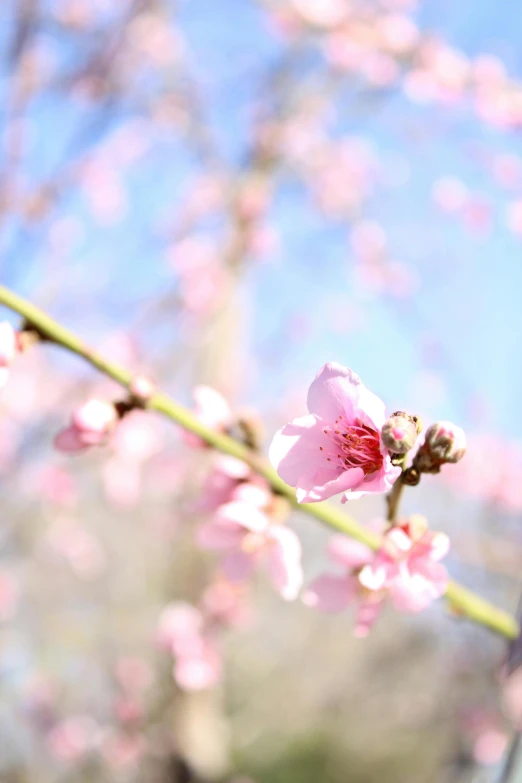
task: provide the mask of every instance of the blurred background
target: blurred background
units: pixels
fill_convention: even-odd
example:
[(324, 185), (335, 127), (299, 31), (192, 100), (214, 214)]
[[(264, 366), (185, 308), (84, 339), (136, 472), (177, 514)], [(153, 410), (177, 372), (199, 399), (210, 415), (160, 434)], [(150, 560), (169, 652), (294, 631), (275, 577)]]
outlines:
[[(150, 377), (189, 407), (194, 384), (207, 383), (222, 392), (237, 411), (255, 411), (264, 423), (265, 444), (282, 423), (305, 412), (306, 389), (321, 365), (332, 360), (351, 366), (392, 409), (419, 414), (425, 423), (448, 418), (467, 429), (469, 444), (467, 458), (405, 493), (403, 511), (426, 513), (432, 527), (451, 534), (450, 573), (510, 611), (517, 606), (522, 548), (521, 297), (522, 283), (522, 68), (519, 12), (506, 0), (3, 0), (0, 6), (0, 280), (44, 308), (110, 358)], [(172, 679), (172, 659), (157, 642), (160, 613), (175, 600), (199, 604), (215, 575), (215, 559), (194, 547), (195, 505), (214, 457), (186, 446), (179, 430), (153, 415), (132, 414), (110, 446), (71, 458), (52, 449), (53, 438), (77, 405), (94, 395), (115, 400), (121, 393), (78, 360), (45, 345), (19, 358), (0, 397), (0, 780), (11, 783), (232, 781), (236, 783), (468, 783), (494, 781), (510, 729), (496, 676), (506, 645), (484, 629), (452, 619), (440, 605), (415, 618), (387, 612), (367, 640), (354, 639), (351, 612), (331, 617), (280, 599), (261, 576), (250, 589), (244, 618), (218, 634), (224, 674), (215, 687), (185, 692)], [(324, 570), (328, 531), (300, 513), (290, 521), (303, 540), (306, 582)], [(349, 511), (365, 522), (383, 513), (382, 497), (350, 504)]]

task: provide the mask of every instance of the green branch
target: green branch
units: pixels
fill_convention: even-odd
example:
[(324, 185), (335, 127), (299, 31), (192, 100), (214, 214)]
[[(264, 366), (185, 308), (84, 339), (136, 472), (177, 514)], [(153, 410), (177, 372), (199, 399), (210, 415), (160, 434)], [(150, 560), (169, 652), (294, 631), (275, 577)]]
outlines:
[[(354, 538), (375, 550), (380, 546), (380, 538), (346, 514), (326, 504), (298, 504), (294, 490), (284, 483), (267, 461), (233, 438), (207, 428), (190, 412), (165, 394), (157, 393), (152, 396), (146, 405), (148, 409), (154, 410), (199, 436), (213, 448), (244, 461), (258, 474), (265, 478), (277, 493), (287, 498), (291, 506), (317, 519), (331, 528)], [(26, 300), (0, 285), (0, 304), (19, 314), (45, 339), (56, 344), (81, 357), (101, 372), (129, 390), (134, 376), (125, 369), (105, 360), (87, 346), (71, 332)], [(515, 618), (455, 582), (451, 582), (446, 593), (446, 597), (453, 612), (485, 626), (510, 639), (516, 638), (520, 632)]]

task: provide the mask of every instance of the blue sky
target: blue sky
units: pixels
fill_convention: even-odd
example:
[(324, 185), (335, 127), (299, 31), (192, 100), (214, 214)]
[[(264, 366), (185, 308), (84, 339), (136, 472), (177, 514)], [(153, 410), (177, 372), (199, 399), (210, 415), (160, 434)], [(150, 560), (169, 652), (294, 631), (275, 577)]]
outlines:
[[(354, 284), (348, 225), (330, 224), (319, 215), (301, 189), (286, 183), (278, 193), (269, 216), (281, 235), (281, 250), (273, 263), (260, 264), (248, 271), (249, 301), (252, 307), (250, 344), (260, 361), (260, 372), (242, 388), (242, 397), (264, 403), (285, 394), (293, 385), (306, 384), (325, 361), (335, 360), (352, 366), (395, 407), (411, 407), (431, 416), (454, 418), (468, 427), (497, 429), (520, 438), (522, 426), (518, 412), (522, 386), (522, 371), (519, 359), (522, 330), (520, 299), (522, 288), (521, 241), (508, 233), (503, 217), (507, 197), (479, 160), (495, 151), (521, 152), (518, 135), (487, 128), (461, 108), (411, 106), (399, 93), (381, 98), (375, 109), (357, 118), (344, 113), (337, 131), (364, 136), (376, 150), (388, 180), (366, 207), (364, 218), (379, 221), (387, 231), (393, 256), (416, 270), (420, 289), (411, 301), (361, 294)], [(173, 285), (165, 265), (162, 226), (180, 205), (186, 180), (195, 167), (194, 159), (174, 137), (158, 130), (142, 163), (126, 177), (129, 189), (129, 213), (121, 225), (97, 227), (77, 192), (64, 198), (61, 214), (80, 218), (85, 233), (62, 259), (49, 258), (48, 225), (33, 234), (20, 233), (15, 219), (2, 237), (1, 277), (44, 303), (55, 287), (59, 294), (58, 312), (73, 326), (97, 333), (105, 323), (128, 325), (140, 301)], [(256, 4), (242, 0), (192, 0), (181, 5), (180, 21), (190, 46), (190, 61), (207, 116), (223, 156), (236, 166), (244, 159), (258, 86), (281, 52), (281, 43), (270, 31)], [(423, 2), (417, 18), (423, 28), (433, 29), (469, 54), (492, 52), (504, 57), (514, 75), (522, 73), (520, 46), (522, 29), (509, 2)], [(41, 176), (52, 169), (78, 128), (89, 122), (89, 113), (68, 97), (49, 95), (29, 107), (34, 137), (27, 150), (26, 175)], [(432, 183), (442, 175), (457, 176), (494, 206), (494, 229), (485, 237), (473, 235), (459, 223), (438, 215), (431, 202)], [(360, 325), (342, 332), (331, 316), (332, 301), (360, 321)], [(431, 402), (423, 397), (419, 372), (425, 388), (434, 372), (443, 376), (445, 387)], [(480, 398), (489, 410), (483, 419), (475, 413)], [(107, 124), (116, 129), (126, 111)], [(74, 59), (74, 50), (63, 47), (64, 57)], [(295, 321), (307, 322), (300, 336)], [(407, 181), (399, 187), (392, 182), (396, 176)]]

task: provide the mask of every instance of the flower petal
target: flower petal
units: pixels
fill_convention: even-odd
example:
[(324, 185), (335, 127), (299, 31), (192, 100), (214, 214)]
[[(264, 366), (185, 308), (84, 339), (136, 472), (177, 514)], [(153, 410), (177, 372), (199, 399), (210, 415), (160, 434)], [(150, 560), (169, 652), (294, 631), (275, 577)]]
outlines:
[(316, 502), (324, 500), (346, 491), (348, 495), (351, 488), (361, 486), (364, 478), (364, 471), (360, 468), (353, 468), (343, 472), (338, 476), (322, 484), (319, 483), (319, 476), (301, 476), (296, 494), (297, 499), (299, 503), (310, 502)]
[(268, 517), (258, 508), (250, 504), (238, 501), (232, 501), (221, 506), (217, 511), (215, 515), (216, 520), (227, 523), (234, 523), (249, 531), (260, 533), (265, 532), (270, 523)]
[(218, 551), (222, 551), (236, 548), (240, 546), (245, 533), (244, 528), (236, 523), (225, 520), (213, 520), (204, 524), (198, 529), (196, 538), (198, 545), (204, 549)]
[(334, 613), (342, 611), (354, 600), (355, 594), (353, 577), (347, 576), (338, 576), (325, 574), (316, 579), (308, 588), (303, 596), (303, 601), (307, 606), (319, 609), (321, 611)]
[(231, 423), (232, 416), (230, 408), (224, 397), (216, 390), (211, 387), (203, 385), (198, 385), (193, 390), (193, 395), (196, 405), (195, 415), (209, 427), (216, 429), (226, 427)]
[(328, 548), (329, 553), (333, 560), (349, 568), (359, 568), (371, 562), (374, 557), (374, 553), (367, 545), (343, 535), (335, 535), (330, 540)]
[(359, 392), (362, 385), (359, 376), (348, 368), (336, 363), (327, 363), (321, 369), (309, 388), (307, 402), (309, 412), (318, 416), (332, 424), (341, 415), (351, 422), (353, 418), (353, 412), (359, 398)]
[(301, 562), (301, 545), (298, 537), (294, 531), (282, 525), (273, 524), (269, 529), (268, 534), (272, 544), (268, 551), (268, 567), (271, 580), (274, 586), (285, 600), (295, 600), (302, 586), (303, 580), (303, 574)]
[(71, 426), (60, 431), (54, 438), (54, 447), (62, 452), (71, 453), (82, 451), (88, 447), (88, 444), (85, 442), (76, 428)]
[(235, 582), (241, 582), (245, 581), (251, 576), (255, 563), (256, 559), (254, 555), (238, 550), (234, 550), (225, 556), (221, 563), (223, 571), (230, 581)]

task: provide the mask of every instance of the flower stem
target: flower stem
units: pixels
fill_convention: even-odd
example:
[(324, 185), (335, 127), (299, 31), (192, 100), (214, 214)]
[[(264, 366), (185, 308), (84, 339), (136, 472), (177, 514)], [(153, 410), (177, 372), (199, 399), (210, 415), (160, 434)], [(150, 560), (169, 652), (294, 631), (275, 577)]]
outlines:
[[(376, 551), (380, 545), (380, 538), (348, 515), (326, 504), (298, 504), (294, 490), (284, 483), (268, 462), (243, 444), (228, 435), (216, 432), (206, 427), (189, 411), (165, 394), (158, 393), (151, 396), (146, 408), (157, 412), (197, 435), (215, 449), (244, 461), (258, 474), (266, 479), (274, 491), (285, 497), (294, 508), (304, 512), (332, 528), (358, 540)], [(5, 287), (0, 285), (0, 304), (19, 314), (47, 341), (62, 347), (82, 358), (102, 373), (129, 389), (133, 376), (130, 372), (106, 360), (87, 346), (78, 337), (31, 303)], [(454, 613), (467, 618), (492, 630), (510, 639), (517, 638), (519, 631), (518, 623), (510, 614), (494, 606), (457, 583), (450, 583), (446, 596)], [(392, 489), (389, 500), (389, 519), (394, 519), (402, 490), (402, 482), (399, 477)]]
[(391, 526), (396, 522), (398, 513), (399, 506), (403, 491), (405, 486), (401, 475), (396, 480), (386, 498), (388, 512), (387, 519), (390, 523)]

